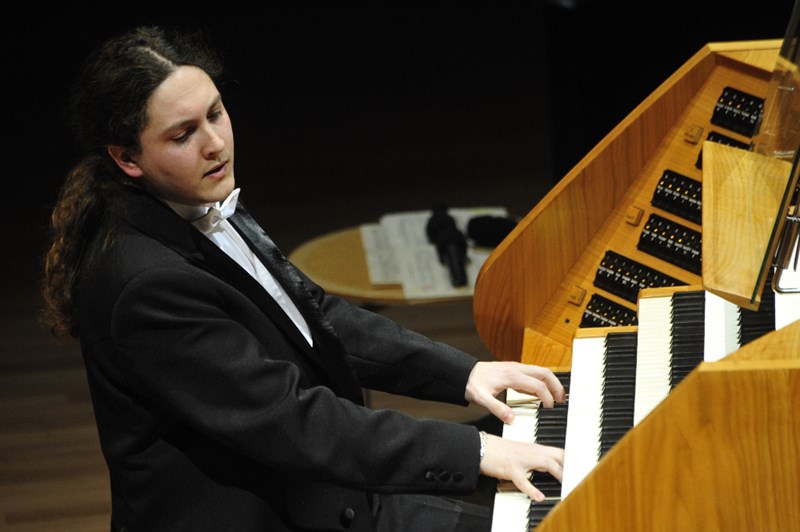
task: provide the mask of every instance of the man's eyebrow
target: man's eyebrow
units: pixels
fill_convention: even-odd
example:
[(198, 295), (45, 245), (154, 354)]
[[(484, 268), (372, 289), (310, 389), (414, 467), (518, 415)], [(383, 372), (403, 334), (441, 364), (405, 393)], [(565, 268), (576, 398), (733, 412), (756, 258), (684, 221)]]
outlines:
[[(193, 118), (188, 118), (190, 119), (183, 120), (164, 128), (164, 132), (167, 133), (177, 130), (182, 129), (187, 126), (193, 124), (196, 120)], [(208, 107), (208, 111), (212, 109), (216, 106), (220, 104), (221, 100), (221, 94), (217, 93), (217, 94)]]

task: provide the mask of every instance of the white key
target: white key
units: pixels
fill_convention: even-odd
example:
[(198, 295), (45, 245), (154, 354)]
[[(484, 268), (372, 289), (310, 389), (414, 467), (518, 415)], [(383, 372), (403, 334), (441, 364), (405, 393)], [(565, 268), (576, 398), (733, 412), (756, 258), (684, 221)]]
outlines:
[(573, 341), (572, 366), (570, 381), (570, 394), (566, 433), (564, 466), (561, 497), (565, 498), (583, 479), (597, 463), (600, 449), (600, 439), (602, 372), (605, 337), (596, 338), (578, 338)]
[(650, 413), (670, 392), (671, 332), (672, 296), (667, 296), (640, 298), (638, 311), (637, 356), (634, 413), (634, 426)]
[[(525, 494), (514, 489), (509, 491), (499, 491), (495, 494), (492, 519), (492, 532), (526, 532), (528, 524), (528, 512), (531, 501)], [(537, 397), (517, 392), (509, 389), (506, 393), (506, 403), (511, 405), (515, 415), (514, 422), (503, 425), (502, 438), (510, 440), (534, 443), (538, 419), (536, 415), (540, 402)]]
[(526, 532), (528, 527), (528, 513), (531, 501), (524, 493), (517, 491), (506, 491), (504, 492), (498, 492), (495, 496), (493, 510), (491, 532)]
[(708, 362), (717, 361), (732, 353), (740, 348), (739, 339), (738, 306), (710, 292), (706, 292), (705, 307), (704, 360)]

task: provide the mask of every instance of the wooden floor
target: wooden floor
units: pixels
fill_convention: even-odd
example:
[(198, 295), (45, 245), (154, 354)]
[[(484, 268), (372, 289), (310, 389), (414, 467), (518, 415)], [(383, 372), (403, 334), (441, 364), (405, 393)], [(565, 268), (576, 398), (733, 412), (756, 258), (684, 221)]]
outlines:
[(107, 531), (109, 527), (110, 501), (107, 470), (101, 455), (82, 361), (75, 345), (63, 345), (50, 336), (46, 330), (38, 326), (29, 304), (24, 311), (16, 315), (4, 314), (2, 328), (3, 341), (0, 359), (0, 495), (0, 531)]

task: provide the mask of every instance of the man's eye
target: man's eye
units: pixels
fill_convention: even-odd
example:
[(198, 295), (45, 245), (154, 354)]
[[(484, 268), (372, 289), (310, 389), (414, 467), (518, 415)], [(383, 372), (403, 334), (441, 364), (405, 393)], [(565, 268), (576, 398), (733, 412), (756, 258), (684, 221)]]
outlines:
[(180, 144), (184, 143), (188, 140), (191, 135), (192, 131), (188, 130), (175, 137), (172, 138), (173, 142)]
[(208, 118), (209, 121), (213, 122), (219, 119), (222, 115), (223, 114), (221, 110), (216, 110), (209, 113)]

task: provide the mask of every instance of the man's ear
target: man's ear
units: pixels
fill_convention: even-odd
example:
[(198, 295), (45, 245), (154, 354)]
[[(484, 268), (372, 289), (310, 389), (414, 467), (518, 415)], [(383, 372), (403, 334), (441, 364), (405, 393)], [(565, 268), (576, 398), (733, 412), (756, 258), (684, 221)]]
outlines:
[(143, 171), (139, 166), (130, 156), (129, 150), (121, 146), (112, 145), (108, 147), (108, 153), (122, 171), (126, 173), (130, 177), (134, 178), (143, 176)]

